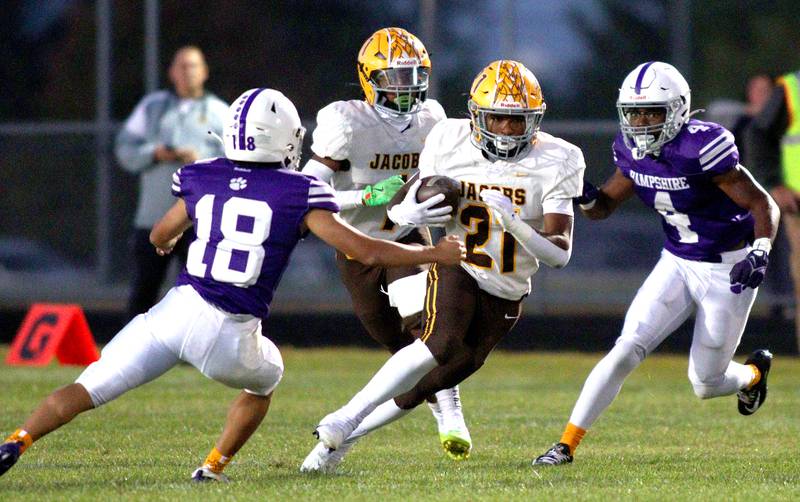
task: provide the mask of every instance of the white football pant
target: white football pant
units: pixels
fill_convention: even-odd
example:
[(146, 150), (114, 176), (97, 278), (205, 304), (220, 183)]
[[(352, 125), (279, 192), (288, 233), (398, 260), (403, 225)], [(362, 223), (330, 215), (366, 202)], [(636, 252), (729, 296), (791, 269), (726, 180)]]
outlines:
[(689, 358), (688, 376), (697, 396), (704, 399), (734, 393), (750, 384), (754, 374), (749, 367), (731, 361), (739, 342), (757, 292), (749, 288), (736, 295), (730, 289), (729, 273), (734, 263), (746, 257), (749, 248), (722, 254), (723, 264), (685, 260), (663, 250), (659, 261), (638, 292), (627, 312), (622, 333), (615, 346), (595, 367), (587, 379), (570, 418), (570, 423), (587, 430), (617, 395), (626, 377), (668, 336), (695, 311), (696, 316)]
[(281, 380), (284, 368), (280, 352), (273, 342), (261, 335), (261, 319), (245, 314), (229, 314), (209, 304), (189, 285), (172, 288), (164, 298), (146, 313), (136, 316), (102, 350), (100, 359), (89, 366), (75, 381), (85, 387), (96, 407), (113, 400), (125, 392), (151, 381), (182, 361), (191, 364), (206, 376), (230, 387), (241, 389), (256, 395), (269, 395)]

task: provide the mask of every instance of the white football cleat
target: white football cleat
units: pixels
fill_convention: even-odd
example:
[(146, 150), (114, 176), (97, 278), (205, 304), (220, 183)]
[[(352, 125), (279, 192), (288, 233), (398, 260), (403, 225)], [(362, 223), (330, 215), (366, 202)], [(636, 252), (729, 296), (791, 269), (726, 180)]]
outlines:
[(440, 431), (444, 428), (442, 411), (438, 402), (427, 402), (427, 404), (432, 413), (437, 423), (438, 430)]
[(300, 472), (305, 473), (318, 473), (331, 474), (335, 472), (345, 455), (355, 442), (345, 441), (338, 449), (332, 450), (327, 447), (320, 441), (307, 456), (300, 468)]
[(314, 435), (328, 448), (332, 450), (338, 449), (358, 426), (355, 420), (348, 419), (344, 417), (337, 412), (334, 412), (325, 416), (314, 431)]
[(231, 482), (225, 474), (221, 473), (216, 473), (206, 466), (202, 466), (194, 471), (191, 478), (195, 482), (211, 482), (215, 481), (225, 483)]
[[(465, 460), (469, 457), (472, 447), (471, 437), (463, 416), (458, 385), (452, 388), (443, 390), (436, 393), (437, 400), (436, 407), (430, 405), (431, 409), (438, 421), (440, 442), (447, 456), (454, 460)], [(435, 408), (439, 410), (441, 416), (437, 416)]]

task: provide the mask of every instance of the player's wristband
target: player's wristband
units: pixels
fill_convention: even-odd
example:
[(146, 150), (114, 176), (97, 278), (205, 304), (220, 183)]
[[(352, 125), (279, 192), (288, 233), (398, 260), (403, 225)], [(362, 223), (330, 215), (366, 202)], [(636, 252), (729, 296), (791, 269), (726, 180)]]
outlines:
[(752, 250), (763, 250), (767, 254), (771, 253), (772, 244), (771, 240), (765, 236), (761, 238), (755, 239), (751, 247)]

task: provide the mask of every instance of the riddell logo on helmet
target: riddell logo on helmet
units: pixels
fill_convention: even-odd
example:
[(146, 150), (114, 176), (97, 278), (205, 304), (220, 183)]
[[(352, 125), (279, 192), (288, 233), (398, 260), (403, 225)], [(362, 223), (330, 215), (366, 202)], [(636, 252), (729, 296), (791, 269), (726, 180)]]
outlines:
[(415, 66), (419, 64), (419, 60), (415, 58), (400, 58), (395, 60), (393, 64), (397, 66)]
[(501, 101), (498, 105), (501, 108), (522, 108), (522, 106), (520, 103), (514, 102)]

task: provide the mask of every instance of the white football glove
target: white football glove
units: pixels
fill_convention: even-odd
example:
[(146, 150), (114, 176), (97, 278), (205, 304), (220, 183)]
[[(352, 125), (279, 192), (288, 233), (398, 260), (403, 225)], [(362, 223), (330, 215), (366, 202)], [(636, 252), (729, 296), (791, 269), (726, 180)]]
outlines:
[(484, 189), (480, 193), (480, 197), (493, 212), (495, 216), (505, 231), (509, 231), (514, 221), (519, 219), (514, 210), (511, 200), (501, 192), (497, 190)]
[(440, 208), (431, 208), (445, 199), (445, 194), (438, 194), (423, 202), (417, 202), (416, 196), (422, 182), (419, 179), (412, 184), (403, 200), (398, 204), (387, 210), (387, 216), (394, 222), (399, 225), (426, 226), (442, 226), (452, 218), (451, 214), (453, 207), (447, 206)]

